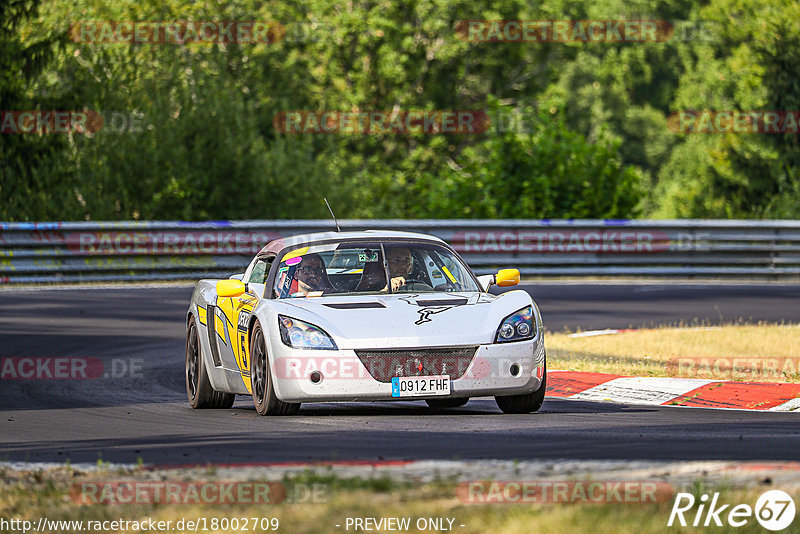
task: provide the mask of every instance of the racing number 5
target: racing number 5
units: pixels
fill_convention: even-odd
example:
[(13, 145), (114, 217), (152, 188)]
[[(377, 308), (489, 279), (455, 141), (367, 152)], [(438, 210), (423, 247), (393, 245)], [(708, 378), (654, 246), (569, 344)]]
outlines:
[(242, 369), (248, 369), (247, 353), (246, 346), (246, 333), (240, 332), (240, 351), (242, 363)]

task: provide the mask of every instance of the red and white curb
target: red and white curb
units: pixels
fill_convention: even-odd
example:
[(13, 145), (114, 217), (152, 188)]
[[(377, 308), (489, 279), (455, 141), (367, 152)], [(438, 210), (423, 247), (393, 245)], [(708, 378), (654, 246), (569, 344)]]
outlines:
[(721, 381), (701, 379), (659, 377), (633, 377), (601, 373), (548, 370), (547, 396), (572, 399), (653, 405), (670, 405), (692, 407), (770, 411), (800, 411), (800, 384)]

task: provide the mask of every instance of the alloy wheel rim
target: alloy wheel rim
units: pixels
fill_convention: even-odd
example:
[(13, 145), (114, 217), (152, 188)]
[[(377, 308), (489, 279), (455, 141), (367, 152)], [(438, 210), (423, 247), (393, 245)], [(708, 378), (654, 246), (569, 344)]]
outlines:
[(265, 356), (261, 340), (262, 336), (260, 329), (253, 338), (254, 343), (254, 348), (256, 353), (254, 358), (251, 357), (251, 361), (255, 362), (254, 377), (255, 377), (254, 392), (259, 403), (263, 402), (265, 395), (265, 377), (266, 373), (265, 366)]
[(198, 348), (196, 330), (195, 326), (193, 324), (190, 329), (188, 346), (189, 354), (189, 361), (187, 367), (187, 375), (191, 398), (194, 399), (197, 393), (198, 375)]

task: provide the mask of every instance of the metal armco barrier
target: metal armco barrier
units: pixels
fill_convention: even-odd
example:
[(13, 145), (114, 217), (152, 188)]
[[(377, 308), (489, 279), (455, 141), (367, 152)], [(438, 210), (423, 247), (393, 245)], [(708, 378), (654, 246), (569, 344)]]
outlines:
[[(524, 276), (615, 276), (788, 278), (800, 276), (800, 221), (677, 220), (341, 220), (342, 230), (387, 229), (421, 232), (435, 235), (452, 244), (479, 275), (500, 267), (518, 267)], [(202, 278), (222, 278), (243, 270), (254, 254), (273, 238), (304, 233), (336, 230), (331, 220), (256, 220), (248, 221), (178, 222), (82, 222), (0, 223), (0, 284), (88, 281), (192, 280)]]

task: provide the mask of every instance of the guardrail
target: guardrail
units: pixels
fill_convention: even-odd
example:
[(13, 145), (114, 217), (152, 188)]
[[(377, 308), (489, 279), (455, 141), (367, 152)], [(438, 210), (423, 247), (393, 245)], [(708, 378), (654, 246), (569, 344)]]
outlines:
[[(515, 266), (526, 276), (645, 276), (668, 277), (756, 277), (783, 278), (800, 276), (800, 221), (682, 220), (340, 220), (342, 230), (369, 229), (389, 229), (422, 232), (437, 236), (452, 244), (479, 275), (503, 266)], [(0, 284), (99, 281), (193, 280), (204, 277), (220, 278), (243, 270), (256, 251), (273, 238), (335, 229), (332, 220), (256, 220), (248, 221), (180, 222), (80, 222), (0, 223)]]

